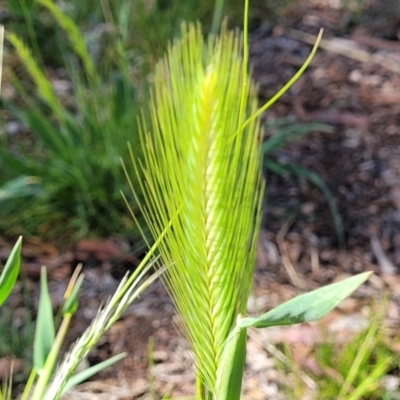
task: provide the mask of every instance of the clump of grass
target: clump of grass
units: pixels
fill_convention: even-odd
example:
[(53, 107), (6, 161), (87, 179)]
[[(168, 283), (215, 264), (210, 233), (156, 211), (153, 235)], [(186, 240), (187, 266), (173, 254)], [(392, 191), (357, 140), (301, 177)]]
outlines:
[[(130, 219), (125, 217), (125, 207), (120, 192), (127, 186), (118, 157), (128, 156), (126, 142), (130, 140), (135, 149), (137, 104), (136, 93), (129, 80), (129, 67), (122, 49), (114, 61), (120, 68), (113, 72), (110, 68), (107, 80), (101, 77), (87, 48), (83, 37), (77, 26), (49, 0), (42, 0), (41, 5), (46, 7), (66, 34), (74, 51), (75, 57), (68, 61), (74, 104), (72, 109), (66, 108), (53, 89), (52, 83), (26, 44), (11, 32), (7, 37), (35, 84), (37, 96), (34, 100), (26, 94), (16, 78), (14, 82), (25, 102), (26, 110), (7, 105), (32, 133), (37, 146), (36, 150), (26, 149), (18, 153), (3, 147), (0, 154), (3, 169), (8, 173), (9, 181), (3, 184), (0, 197), (0, 226), (11, 234), (35, 234), (47, 238), (61, 237), (74, 239), (92, 234), (107, 235), (116, 232), (127, 232), (133, 229)], [(119, 48), (120, 43), (116, 37), (115, 47)]]
[[(117, 321), (125, 310), (164, 270), (149, 274), (154, 262), (153, 255), (158, 242), (156, 242), (137, 269), (129, 277), (125, 276), (112, 296), (100, 310), (89, 326), (59, 363), (60, 351), (70, 323), (78, 307), (78, 295), (84, 277), (79, 268), (75, 271), (65, 292), (64, 301), (59, 310), (58, 318), (54, 318), (52, 305), (48, 289), (46, 269), (42, 266), (40, 288), (40, 297), (34, 335), (30, 337), (33, 350), (33, 366), (25, 383), (21, 397), (22, 400), (56, 400), (62, 397), (69, 389), (98, 372), (125, 357), (125, 353), (120, 354), (80, 372), (76, 373), (77, 368), (106, 331)], [(14, 287), (17, 279), (21, 264), (22, 237), (20, 237), (13, 249), (0, 275), (0, 306), (2, 306)], [(11, 400), (12, 390), (12, 371), (10, 371), (10, 379), (5, 382), (0, 390), (0, 399)], [(3, 324), (1, 328), (12, 328)]]
[(292, 386), (285, 388), (287, 393), (296, 393), (296, 398), (301, 398), (309, 392), (304, 380), (299, 377), (298, 371), (304, 372), (314, 381), (313, 399), (326, 400), (330, 399), (347, 400), (375, 400), (384, 398), (390, 395), (383, 386), (383, 378), (391, 369), (398, 370), (398, 359), (390, 348), (390, 339), (384, 324), (387, 301), (383, 301), (379, 306), (374, 306), (371, 310), (368, 327), (358, 333), (354, 333), (352, 337), (341, 344), (329, 333), (321, 344), (316, 344), (309, 356), (315, 357), (316, 364), (321, 372), (317, 374), (297, 365), (290, 346), (286, 346), (287, 361), (281, 367), (285, 374), (292, 376)]

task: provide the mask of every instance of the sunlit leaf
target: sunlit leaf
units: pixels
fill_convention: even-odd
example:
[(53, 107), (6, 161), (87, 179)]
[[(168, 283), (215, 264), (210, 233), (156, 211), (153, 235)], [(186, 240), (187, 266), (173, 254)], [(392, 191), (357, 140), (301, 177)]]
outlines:
[(368, 279), (372, 272), (365, 272), (339, 282), (317, 289), (313, 291), (296, 297), (288, 301), (257, 318), (243, 318), (238, 321), (238, 325), (242, 327), (246, 327), (263, 328), (280, 325), (288, 325), (306, 322), (316, 321), (330, 311)]
[(1, 273), (0, 278), (0, 307), (8, 297), (12, 290), (14, 286), (18, 276), (20, 268), (21, 262), (21, 257), (22, 237), (19, 237), (10, 254), (8, 258), (5, 266)]
[(90, 367), (78, 373), (70, 378), (61, 392), (60, 396), (63, 396), (67, 391), (71, 389), (77, 385), (88, 379), (97, 373), (112, 365), (126, 357), (128, 353), (121, 353), (106, 360)]
[(47, 283), (47, 276), (45, 267), (42, 267), (41, 272), (40, 298), (37, 318), (34, 342), (34, 353), (33, 357), (34, 365), (38, 370), (42, 369), (53, 345), (55, 336), (55, 332), (52, 306)]

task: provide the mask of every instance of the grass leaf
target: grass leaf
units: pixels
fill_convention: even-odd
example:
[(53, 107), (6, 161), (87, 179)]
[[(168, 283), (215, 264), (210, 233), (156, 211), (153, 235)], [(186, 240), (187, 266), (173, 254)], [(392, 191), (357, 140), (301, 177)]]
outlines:
[(10, 254), (8, 258), (5, 266), (0, 276), (0, 307), (8, 297), (12, 290), (14, 286), (18, 276), (20, 268), (21, 262), (22, 237), (19, 237)]
[(93, 83), (95, 82), (98, 77), (93, 61), (88, 52), (86, 46), (86, 44), (83, 38), (79, 29), (72, 19), (62, 12), (52, 0), (37, 0), (40, 4), (48, 9), (61, 27), (63, 28), (67, 35), (70, 41), (72, 46), (75, 53), (82, 61), (87, 78)]
[(295, 141), (308, 134), (312, 131), (327, 132), (332, 132), (332, 127), (328, 125), (319, 123), (310, 123), (304, 124), (288, 123), (280, 126), (276, 133), (270, 136), (261, 146), (261, 151), (264, 157), (265, 156), (271, 153), (279, 148), (281, 148)]
[(0, 25), (0, 93), (1, 95), (2, 77), (2, 68), (3, 54), (4, 36), (4, 26), (2, 25)]
[(368, 279), (372, 272), (365, 272), (339, 282), (326, 286), (296, 297), (278, 306), (260, 317), (252, 318), (243, 318), (237, 323), (241, 327), (246, 327), (263, 328), (280, 325), (288, 325), (306, 322), (316, 321), (330, 311)]
[(245, 363), (247, 333), (247, 329), (236, 326), (228, 337), (225, 345), (221, 363), (218, 368), (217, 375), (216, 394), (216, 398), (220, 400), (240, 400), (242, 382)]
[(66, 392), (82, 382), (88, 379), (97, 373), (112, 365), (126, 357), (128, 353), (121, 353), (103, 361), (84, 370), (71, 377), (66, 384), (61, 393), (60, 396), (63, 396)]
[(0, 186), (0, 202), (6, 200), (14, 199), (17, 197), (33, 196), (34, 197), (38, 196), (42, 191), (40, 180), (35, 177), (20, 176), (5, 183), (4, 185)]
[(47, 276), (45, 267), (42, 267), (41, 272), (41, 285), (39, 305), (36, 325), (36, 329), (34, 343), (34, 354), (33, 358), (34, 366), (40, 371), (44, 366), (47, 358), (53, 345), (55, 337), (55, 332), (52, 306), (47, 283)]
[(10, 42), (13, 46), (28, 72), (34, 81), (36, 85), (39, 96), (41, 97), (55, 114), (60, 117), (62, 114), (62, 109), (51, 85), (51, 83), (44, 74), (41, 68), (35, 60), (30, 49), (28, 48), (18, 36), (13, 33), (9, 33), (7, 37)]

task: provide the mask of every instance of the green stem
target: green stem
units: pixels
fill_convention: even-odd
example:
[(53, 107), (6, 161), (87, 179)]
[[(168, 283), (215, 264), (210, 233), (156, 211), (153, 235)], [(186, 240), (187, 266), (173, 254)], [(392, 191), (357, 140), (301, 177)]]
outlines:
[(25, 385), (23, 393), (20, 400), (27, 400), (32, 387), (34, 381), (37, 375), (37, 369), (34, 367), (31, 372), (27, 381), (26, 385)]
[(39, 373), (39, 378), (34, 390), (31, 400), (42, 400), (47, 386), (49, 382), (52, 373), (64, 339), (66, 335), (72, 316), (72, 314), (66, 314), (62, 322), (50, 352), (46, 360), (45, 364), (43, 368)]
[(196, 399), (199, 400), (205, 400), (205, 390), (203, 382), (199, 375), (198, 377), (197, 375), (196, 382)]
[(273, 104), (297, 81), (309, 65), (314, 57), (319, 45), (322, 38), (323, 29), (321, 29), (317, 37), (314, 45), (312, 50), (310, 54), (304, 63), (301, 67), (295, 74), (276, 94), (260, 108), (246, 120), (240, 129), (243, 129), (258, 117)]

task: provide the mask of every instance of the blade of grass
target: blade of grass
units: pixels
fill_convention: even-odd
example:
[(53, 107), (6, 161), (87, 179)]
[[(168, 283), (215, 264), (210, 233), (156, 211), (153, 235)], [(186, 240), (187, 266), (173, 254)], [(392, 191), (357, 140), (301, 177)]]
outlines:
[(38, 3), (47, 8), (63, 29), (67, 34), (74, 51), (82, 61), (87, 78), (91, 85), (97, 85), (99, 78), (92, 60), (87, 50), (85, 42), (77, 26), (71, 18), (70, 18), (60, 10), (52, 0), (38, 0)]
[(22, 241), (22, 237), (19, 237), (10, 254), (8, 258), (5, 266), (1, 273), (0, 278), (0, 307), (8, 297), (14, 287), (16, 281), (18, 276), (21, 264), (21, 255)]
[(297, 140), (313, 131), (325, 132), (332, 133), (332, 127), (328, 125), (319, 123), (298, 124), (294, 123), (291, 123), (286, 125), (280, 126), (276, 133), (269, 137), (261, 146), (261, 151), (264, 157), (277, 149), (285, 146), (290, 143), (292, 143)]
[(126, 357), (128, 353), (121, 353), (101, 362), (74, 375), (69, 379), (60, 395), (62, 396), (68, 392), (72, 388), (86, 380), (90, 378), (97, 373), (114, 364)]
[(37, 87), (38, 93), (41, 97), (55, 114), (57, 117), (62, 119), (62, 108), (55, 94), (50, 82), (43, 73), (41, 68), (35, 60), (29, 48), (20, 40), (18, 36), (13, 33), (9, 33), (7, 37), (10, 42), (23, 62), (24, 65), (34, 81)]
[(364, 338), (358, 348), (356, 356), (347, 374), (344, 382), (338, 395), (338, 400), (357, 400), (361, 398), (366, 390), (368, 390), (368, 386), (375, 383), (375, 376), (381, 376), (386, 366), (390, 364), (390, 360), (385, 360), (389, 363), (384, 363), (375, 367), (374, 370), (362, 384), (357, 386), (355, 391), (352, 390), (356, 379), (362, 369), (365, 362), (370, 356), (376, 344), (377, 336), (378, 331), (383, 321), (384, 310), (387, 309), (383, 304), (377, 315), (373, 318)]
[(221, 27), (224, 6), (225, 0), (216, 0), (215, 3), (213, 17), (210, 32), (212, 34), (217, 34)]
[(282, 325), (288, 325), (306, 322), (316, 321), (329, 312), (348, 296), (364, 282), (368, 279), (372, 272), (365, 272), (339, 282), (335, 283), (298, 296), (280, 305), (259, 317), (251, 318), (240, 318), (238, 322), (238, 326), (245, 328), (249, 327), (260, 328)]
[(40, 180), (35, 177), (31, 176), (21, 176), (7, 182), (2, 186), (0, 186), (0, 202), (6, 200), (14, 199), (18, 197), (34, 197), (39, 196), (42, 192), (42, 188), (40, 184)]
[(34, 365), (39, 372), (43, 368), (53, 345), (55, 337), (55, 331), (53, 317), (53, 312), (47, 282), (47, 276), (45, 267), (41, 267), (41, 274), (40, 297), (39, 303), (36, 325), (36, 329), (34, 343), (34, 352), (33, 359)]
[[(252, 121), (257, 118), (270, 107), (297, 81), (307, 68), (311, 62), (315, 55), (321, 41), (323, 33), (323, 29), (321, 29), (315, 41), (314, 45), (310, 54), (298, 71), (292, 77), (275, 95), (253, 114), (244, 122), (243, 128)], [(246, 22), (245, 27), (245, 35), (248, 30)], [(246, 57), (246, 54), (243, 56)]]
[(4, 26), (2, 25), (0, 25), (0, 93), (1, 95), (2, 77), (2, 70), (3, 54), (4, 36)]

